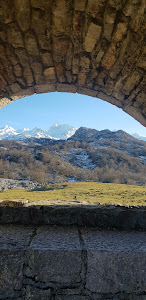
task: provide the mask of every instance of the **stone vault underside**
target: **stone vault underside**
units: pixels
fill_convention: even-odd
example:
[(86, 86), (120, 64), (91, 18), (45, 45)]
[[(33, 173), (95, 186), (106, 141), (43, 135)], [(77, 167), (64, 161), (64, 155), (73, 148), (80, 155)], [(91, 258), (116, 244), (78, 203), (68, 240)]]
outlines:
[(0, 107), (7, 105), (12, 101), (36, 93), (52, 92), (54, 91), (79, 93), (99, 98), (109, 102), (121, 108), (140, 122), (141, 124), (146, 125), (146, 108), (145, 91), (146, 81), (145, 74), (146, 60), (145, 56), (146, 52), (146, 48), (144, 42), (145, 18), (145, 0), (139, 0), (51, 0), (0, 0)]

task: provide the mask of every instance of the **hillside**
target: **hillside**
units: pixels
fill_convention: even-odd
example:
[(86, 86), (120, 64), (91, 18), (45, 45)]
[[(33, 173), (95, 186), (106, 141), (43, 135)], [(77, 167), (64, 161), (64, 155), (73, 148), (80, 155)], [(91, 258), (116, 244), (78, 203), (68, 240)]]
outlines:
[(112, 132), (108, 130), (99, 131), (92, 129), (81, 127), (67, 140), (54, 140), (46, 138), (28, 138), (23, 141), (10, 141), (6, 140), (0, 141), (0, 178), (7, 178), (15, 180), (29, 180), (45, 184), (61, 182), (88, 181), (121, 183), (128, 184), (145, 185), (146, 163), (146, 142), (135, 139), (135, 138), (123, 131)]

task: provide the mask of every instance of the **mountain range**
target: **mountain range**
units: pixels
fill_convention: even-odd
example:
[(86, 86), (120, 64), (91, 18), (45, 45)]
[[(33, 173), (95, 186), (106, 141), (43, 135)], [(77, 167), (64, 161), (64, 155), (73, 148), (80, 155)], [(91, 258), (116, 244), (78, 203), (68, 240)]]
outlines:
[[(50, 130), (44, 131), (37, 128), (32, 130), (26, 129), (17, 132), (12, 128), (6, 127), (1, 130), (1, 138), (6, 133), (7, 138), (0, 141), (0, 178), (31, 181), (45, 184), (70, 181), (94, 181), (101, 182), (131, 184), (142, 185), (146, 185), (146, 142), (137, 139), (125, 132), (121, 130), (113, 132), (109, 130), (103, 130), (99, 131), (94, 129), (83, 127), (76, 129), (66, 125), (55, 124)], [(20, 139), (21, 135), (26, 141)], [(62, 135), (65, 139), (59, 139)], [(59, 133), (56, 132), (59, 128)], [(55, 137), (52, 139), (51, 135)], [(74, 129), (74, 135), (72, 133)]]
[(29, 138), (43, 138), (54, 139), (59, 140), (57, 139), (65, 140), (72, 136), (75, 132), (76, 130), (77, 129), (72, 126), (65, 124), (61, 124), (57, 123), (53, 125), (47, 130), (42, 129), (38, 127), (36, 127), (32, 129), (27, 128), (19, 129), (15, 129), (7, 125), (1, 128), (0, 129), (0, 140), (11, 140), (22, 141)]
[[(47, 130), (42, 129), (38, 127), (36, 127), (32, 129), (27, 128), (19, 129), (15, 129), (7, 125), (3, 126), (5, 127), (0, 128), (0, 140), (11, 140), (22, 141), (26, 139), (35, 138), (46, 138), (56, 140), (66, 140), (75, 134), (77, 128), (67, 124), (61, 124), (57, 123), (53, 125)], [(146, 137), (140, 135), (136, 133), (135, 133), (131, 135), (137, 139), (146, 141)], [(100, 131), (94, 129), (88, 129), (88, 133), (92, 130), (92, 134), (91, 135)], [(103, 133), (108, 131), (110, 130), (102, 130), (101, 132)], [(74, 136), (75, 140), (76, 136)]]

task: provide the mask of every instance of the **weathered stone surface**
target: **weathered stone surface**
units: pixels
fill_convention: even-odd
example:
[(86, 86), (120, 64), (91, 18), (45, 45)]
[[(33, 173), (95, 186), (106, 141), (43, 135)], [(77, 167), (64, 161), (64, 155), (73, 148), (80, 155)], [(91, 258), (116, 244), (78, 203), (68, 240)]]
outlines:
[(22, 35), (20, 31), (16, 25), (12, 23), (13, 24), (10, 24), (7, 30), (7, 37), (8, 41), (10, 44), (11, 45), (15, 48), (22, 47), (24, 47), (24, 43)]
[(47, 227), (33, 227), (14, 225), (10, 224), (9, 226), (4, 225), (0, 227), (0, 299), (4, 300), (8, 299), (29, 300), (93, 300), (145, 300), (146, 284), (146, 266), (145, 262), (146, 258), (146, 234), (142, 232), (125, 231), (121, 232), (113, 231), (106, 231), (88, 228), (64, 227), (57, 226)]
[[(0, 37), (1, 41), (0, 50), (0, 86), (1, 90), (0, 97), (3, 106), (9, 102), (4, 99), (18, 99), (19, 88), (16, 84), (21, 86), (23, 98), (30, 87), (38, 93), (43, 91), (47, 92), (52, 91), (51, 85), (54, 84), (53, 90), (57, 89), (57, 83), (61, 83), (68, 84), (69, 91), (71, 91), (70, 84), (76, 85), (76, 89), (81, 87), (82, 92), (89, 90), (91, 94), (99, 97), (121, 108), (138, 120), (141, 124), (146, 125), (146, 118), (145, 83), (144, 85), (146, 64), (145, 61), (145, 5), (144, 1), (137, 0), (133, 1), (129, 0), (87, 0), (76, 1), (57, 0), (54, 2), (51, 0), (8, 0), (0, 2)], [(98, 90), (98, 95), (94, 92)]]
[(45, 300), (52, 299), (50, 298), (51, 296), (51, 289), (44, 290), (39, 288), (33, 287), (35, 286), (29, 286), (29, 284), (26, 288), (26, 293), (25, 300)]
[(43, 73), (45, 77), (46, 81), (55, 82), (56, 80), (55, 68), (53, 67), (48, 67), (50, 68), (46, 68)]
[[(146, 291), (146, 234), (138, 232), (133, 234), (130, 232), (102, 232), (95, 230), (89, 231), (89, 233), (86, 229), (82, 231), (84, 243), (87, 248), (87, 267), (86, 288), (92, 292), (105, 293), (114, 293), (123, 292), (132, 293), (137, 292), (141, 293)], [(136, 263), (140, 267), (136, 268)]]
[(30, 23), (30, 9), (29, 0), (14, 0), (16, 13), (16, 19), (18, 23), (18, 24), (23, 31), (25, 31), (29, 29)]
[(6, 299), (15, 298), (20, 290), (22, 290), (23, 274), (23, 267), (25, 255), (25, 251), (29, 244), (30, 240), (31, 237), (33, 233), (33, 229), (29, 228), (16, 227), (12, 226), (8, 227), (9, 226), (0, 226), (0, 299)]
[(37, 46), (37, 42), (35, 37), (34, 34), (30, 33), (32, 34), (27, 33), (25, 37), (25, 41), (26, 49), (29, 54), (33, 56), (37, 56), (39, 55), (39, 51)]
[(87, 33), (86, 37), (85, 35), (85, 39), (84, 43), (85, 49), (87, 52), (91, 52), (93, 51), (96, 44), (99, 39), (101, 32), (101, 26), (99, 26), (93, 23), (90, 23)]
[[(79, 239), (78, 234), (76, 229), (62, 228), (41, 228), (37, 231), (37, 235), (33, 239), (27, 252), (26, 260), (28, 264), (29, 273), (29, 277), (35, 277), (36, 281), (42, 282), (46, 283), (51, 286), (51, 283), (60, 284), (63, 286), (77, 285), (81, 280), (80, 276), (81, 268), (81, 251)], [(38, 260), (39, 262), (39, 269), (38, 266)]]

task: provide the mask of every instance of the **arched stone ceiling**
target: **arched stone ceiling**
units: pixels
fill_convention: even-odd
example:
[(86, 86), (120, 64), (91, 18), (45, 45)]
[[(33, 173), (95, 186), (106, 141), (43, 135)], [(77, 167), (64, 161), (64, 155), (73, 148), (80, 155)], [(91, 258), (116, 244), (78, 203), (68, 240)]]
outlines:
[(146, 48), (144, 42), (145, 18), (144, 12), (146, 0), (54, 0), (0, 0), (0, 106), (2, 107), (14, 100), (36, 93), (50, 92), (54, 91), (75, 92), (100, 98), (113, 104), (121, 108), (140, 122), (141, 124), (146, 125), (146, 105), (145, 92), (146, 80), (145, 76), (146, 58), (145, 60)]

